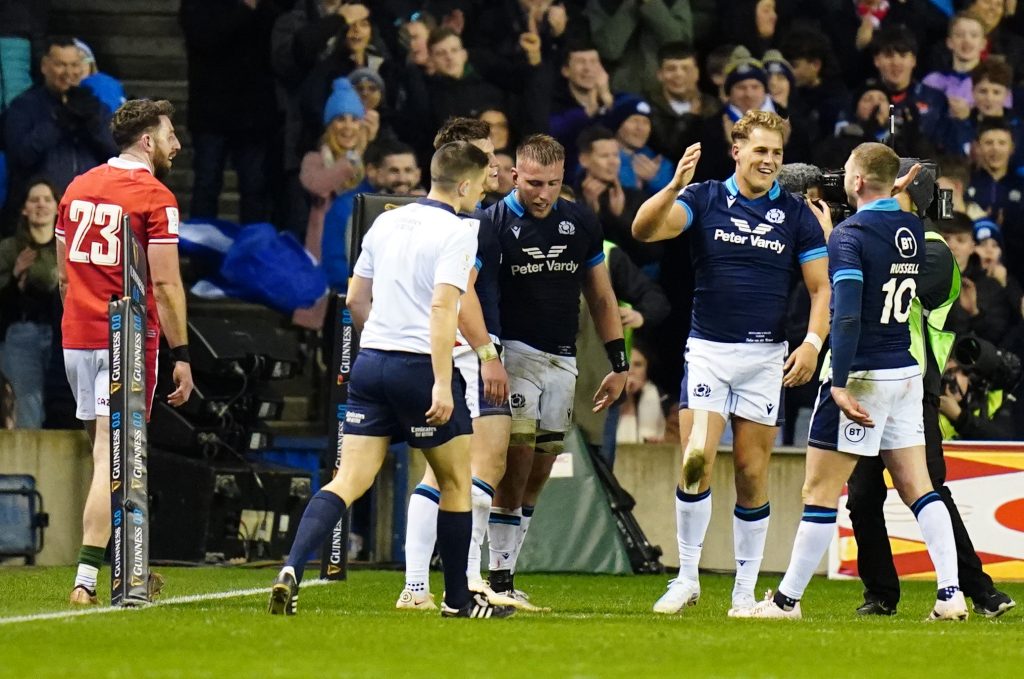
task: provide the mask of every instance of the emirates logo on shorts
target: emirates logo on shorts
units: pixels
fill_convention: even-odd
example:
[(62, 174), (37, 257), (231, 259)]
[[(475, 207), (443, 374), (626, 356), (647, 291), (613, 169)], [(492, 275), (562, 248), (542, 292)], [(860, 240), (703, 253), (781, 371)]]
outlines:
[(693, 397), (705, 398), (710, 396), (712, 391), (711, 387), (708, 384), (700, 383), (694, 387), (693, 392)]

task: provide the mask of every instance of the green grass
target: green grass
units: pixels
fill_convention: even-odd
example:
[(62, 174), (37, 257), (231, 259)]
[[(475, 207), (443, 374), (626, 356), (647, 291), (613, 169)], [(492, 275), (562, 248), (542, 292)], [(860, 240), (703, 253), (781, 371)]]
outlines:
[[(436, 614), (393, 610), (403, 580), (399, 572), (356, 571), (347, 582), (304, 590), (296, 618), (270, 617), (264, 613), (265, 595), (252, 596), (65, 619), (0, 625), (0, 677), (124, 678), (235, 677), (510, 677), (786, 677), (1016, 677), (1024, 664), (1024, 617), (1017, 609), (995, 622), (975, 617), (963, 624), (922, 622), (935, 594), (929, 583), (906, 583), (898, 617), (883, 619), (858, 619), (852, 611), (860, 601), (860, 583), (814, 580), (805, 599), (805, 619), (799, 622), (729, 620), (726, 615), (732, 578), (705, 575), (701, 604), (680, 616), (654, 616), (649, 609), (664, 587), (665, 577), (525, 575), (516, 580), (538, 604), (551, 606), (556, 612), (536, 615), (521, 614), (508, 621), (441, 620)], [(0, 617), (62, 610), (73, 572), (68, 568), (0, 568)], [(265, 586), (274, 578), (272, 570), (165, 568), (166, 597)], [(1019, 602), (1024, 596), (1024, 585), (1005, 588)], [(766, 575), (761, 586), (774, 586), (779, 578)], [(441, 589), (440, 574), (433, 574), (435, 591)]]

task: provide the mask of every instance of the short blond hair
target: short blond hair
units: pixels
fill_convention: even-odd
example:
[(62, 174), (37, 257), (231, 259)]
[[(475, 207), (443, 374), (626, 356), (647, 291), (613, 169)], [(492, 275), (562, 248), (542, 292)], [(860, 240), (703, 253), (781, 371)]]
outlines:
[(565, 150), (562, 144), (553, 137), (545, 134), (533, 134), (524, 139), (516, 149), (516, 165), (520, 164), (524, 160), (531, 160), (544, 167), (565, 161)]
[(899, 173), (900, 163), (899, 157), (894, 150), (884, 144), (873, 142), (859, 144), (851, 154), (851, 159), (860, 172), (866, 184), (876, 191), (884, 192), (891, 191)]
[(777, 132), (784, 140), (788, 131), (788, 122), (776, 113), (768, 111), (752, 110), (747, 112), (734, 125), (731, 131), (731, 138), (733, 143), (737, 143), (742, 140), (748, 140), (755, 129), (760, 128)]

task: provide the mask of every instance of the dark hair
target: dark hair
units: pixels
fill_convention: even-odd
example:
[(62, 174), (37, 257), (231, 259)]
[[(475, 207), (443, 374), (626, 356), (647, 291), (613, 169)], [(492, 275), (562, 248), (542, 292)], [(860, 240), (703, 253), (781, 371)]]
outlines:
[(1001, 131), (1006, 132), (1013, 139), (1013, 131), (1007, 122), (1002, 118), (984, 118), (979, 124), (976, 131), (975, 138), (980, 140), (983, 134), (993, 131)]
[(472, 141), (490, 138), (490, 124), (477, 118), (461, 117), (449, 117), (437, 133), (433, 141), (433, 146), (436, 150), (445, 144), (457, 141)]
[(427, 42), (427, 48), (429, 50), (438, 43), (451, 37), (456, 37), (461, 41), (461, 36), (450, 28), (442, 26), (434, 29), (430, 33)]
[(970, 183), (970, 178), (971, 174), (968, 160), (963, 156), (944, 156), (939, 159), (939, 169), (938, 178), (946, 177), (960, 183), (965, 190)]
[(363, 154), (363, 161), (365, 165), (379, 166), (387, 156), (410, 154), (415, 156), (415, 150), (410, 146), (400, 141), (385, 138), (376, 140), (368, 145)]
[(467, 141), (455, 141), (441, 146), (433, 155), (430, 165), (431, 183), (436, 184), (454, 186), (486, 168), (489, 163), (488, 155)]
[(935, 226), (938, 232), (943, 235), (968, 234), (973, 235), (973, 221), (965, 213), (959, 212), (954, 212), (951, 219), (945, 220), (935, 220)]
[(736, 45), (724, 44), (716, 47), (709, 52), (705, 60), (705, 71), (709, 76), (716, 73), (723, 73), (731, 57), (732, 52)]
[(594, 125), (584, 129), (577, 137), (577, 146), (578, 152), (582, 154), (591, 152), (595, 143), (604, 140), (616, 140), (615, 133), (601, 125)]
[(696, 52), (688, 43), (681, 41), (672, 41), (664, 44), (658, 48), (657, 55), (657, 62), (660, 69), (664, 61), (669, 60), (681, 60), (693, 58), (696, 62)]
[(596, 51), (596, 46), (588, 40), (579, 37), (570, 40), (563, 50), (563, 58), (562, 65), (568, 65), (572, 54), (581, 52)]
[(22, 206), (27, 200), (31, 189), (41, 184), (48, 187), (56, 201), (59, 203), (62, 196), (61, 192), (51, 180), (46, 175), (35, 175), (28, 180), (24, 185), (24, 191), (20, 203)]
[(120, 151), (133, 145), (145, 133), (159, 126), (161, 116), (173, 117), (174, 109), (171, 103), (166, 100), (136, 99), (126, 102), (114, 112), (110, 127), (114, 141)]
[(68, 36), (50, 36), (45, 41), (43, 54), (48, 54), (53, 47), (66, 48), (77, 47), (73, 39)]
[(1008, 89), (1012, 89), (1013, 79), (1013, 69), (1011, 65), (1001, 58), (991, 56), (980, 62), (971, 72), (972, 86), (977, 86), (982, 80), (987, 80), (996, 84), (1002, 85)]
[(897, 24), (883, 27), (876, 32), (870, 46), (870, 52), (873, 57), (881, 53), (897, 52), (902, 54), (909, 53), (917, 54), (918, 48), (917, 40), (912, 32), (905, 25)]

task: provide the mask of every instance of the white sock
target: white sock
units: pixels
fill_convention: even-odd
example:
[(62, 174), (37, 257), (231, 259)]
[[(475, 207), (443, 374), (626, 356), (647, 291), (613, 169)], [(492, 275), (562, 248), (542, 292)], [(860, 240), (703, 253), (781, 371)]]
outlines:
[(957, 558), (954, 535), (948, 510), (938, 493), (931, 491), (912, 503), (911, 508), (917, 519), (927, 547), (928, 552), (936, 572), (938, 588), (959, 587)]
[(532, 505), (524, 505), (521, 509), (522, 518), (520, 524), (515, 550), (512, 556), (511, 565), (511, 571), (515, 574), (517, 561), (522, 549), (534, 512), (535, 507)]
[(806, 588), (822, 558), (828, 549), (836, 528), (837, 509), (810, 505), (805, 505), (802, 518), (795, 538), (789, 566), (777, 591), (784, 596), (797, 601), (802, 597)]
[(677, 537), (679, 553), (679, 578), (694, 582), (699, 582), (698, 568), (705, 536), (711, 519), (712, 503), (710, 488), (702, 493), (688, 494), (677, 488), (676, 498)]
[(472, 531), (467, 566), (467, 578), (469, 582), (482, 579), (481, 568), (483, 540), (488, 528), (488, 522), (493, 496), (493, 488), (484, 482), (474, 477), (471, 493), (472, 505)]
[(79, 563), (75, 580), (75, 586), (82, 586), (92, 592), (96, 591), (99, 568)]
[(492, 507), (490, 513), (488, 521), (488, 534), (490, 558), (489, 563), (489, 570), (510, 570), (514, 566), (513, 555), (516, 550), (522, 517), (521, 509), (511, 509)]
[(405, 573), (406, 589), (417, 593), (429, 591), (429, 568), (437, 537), (437, 524), (440, 491), (420, 483), (415, 489), (409, 500), (406, 531), (405, 549), (406, 565)]
[(763, 557), (770, 516), (770, 505), (766, 502), (763, 506), (755, 508), (745, 508), (737, 505), (734, 510), (733, 528), (734, 532), (734, 555), (736, 562), (736, 573), (732, 597), (734, 601), (740, 597), (754, 597), (758, 574)]

